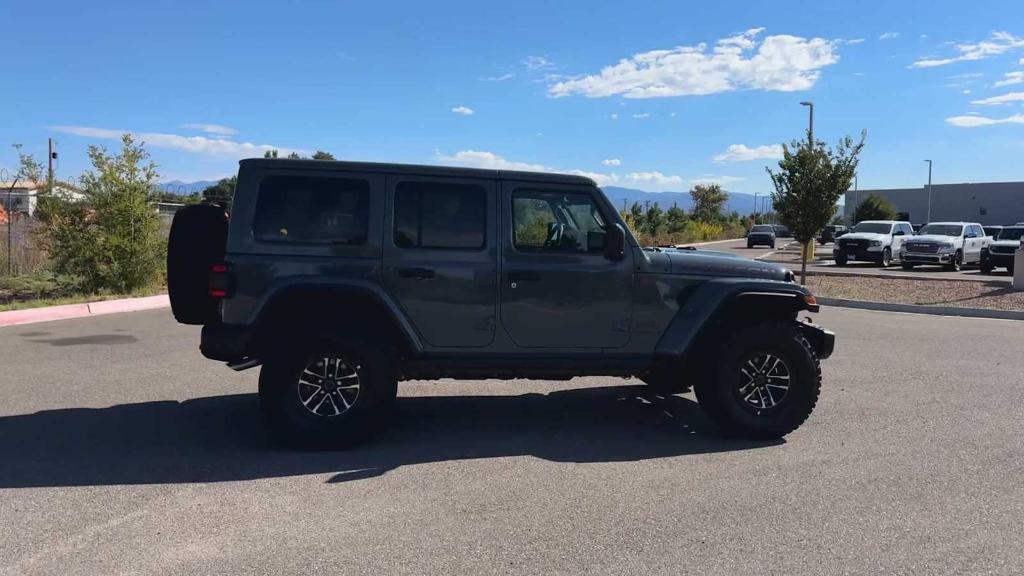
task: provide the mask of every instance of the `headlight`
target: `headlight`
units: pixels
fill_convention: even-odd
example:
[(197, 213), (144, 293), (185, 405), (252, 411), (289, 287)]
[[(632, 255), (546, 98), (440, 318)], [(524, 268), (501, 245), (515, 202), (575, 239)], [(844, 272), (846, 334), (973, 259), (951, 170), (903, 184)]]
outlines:
[(940, 245), (940, 249), (943, 251), (951, 251), (954, 249), (954, 245), (951, 243), (944, 243)]
[(870, 246), (875, 247), (883, 245), (881, 241), (873, 240), (874, 241), (870, 241)]

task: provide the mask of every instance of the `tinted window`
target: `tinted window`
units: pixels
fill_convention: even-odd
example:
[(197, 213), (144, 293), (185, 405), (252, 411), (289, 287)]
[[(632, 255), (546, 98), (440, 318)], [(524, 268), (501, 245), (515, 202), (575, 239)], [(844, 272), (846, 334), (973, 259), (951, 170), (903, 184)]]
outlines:
[(998, 239), (1001, 240), (1020, 240), (1024, 234), (1024, 228), (1004, 228), (1000, 233)]
[(516, 249), (526, 251), (561, 252), (600, 252), (604, 249), (605, 223), (595, 203), (588, 194), (538, 191), (517, 191), (513, 196), (513, 239)]
[(774, 228), (769, 225), (756, 225), (752, 227), (751, 232), (774, 232)]
[(852, 230), (852, 232), (857, 233), (889, 234), (891, 229), (891, 224), (883, 223), (877, 223), (863, 222), (857, 224)]
[(962, 236), (964, 231), (964, 227), (960, 225), (944, 224), (930, 224), (923, 227), (919, 233), (923, 235), (928, 234), (950, 236)]
[(366, 243), (369, 214), (369, 182), (359, 179), (295, 176), (269, 176), (260, 184), (253, 228), (254, 236), (257, 240), (271, 242), (322, 243), (357, 245)]
[(911, 225), (905, 223), (900, 225), (900, 229), (904, 231), (905, 235), (913, 235), (914, 231)]
[(395, 198), (394, 239), (395, 245), (404, 248), (467, 249), (480, 249), (485, 245), (486, 191), (482, 186), (451, 183), (423, 182), (402, 182), (397, 185)]

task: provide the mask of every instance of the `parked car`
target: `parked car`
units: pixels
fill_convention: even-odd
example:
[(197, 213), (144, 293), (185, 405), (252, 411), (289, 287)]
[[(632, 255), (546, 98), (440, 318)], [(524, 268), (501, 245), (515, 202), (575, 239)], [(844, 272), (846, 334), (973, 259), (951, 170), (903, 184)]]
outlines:
[(834, 263), (839, 266), (844, 266), (850, 261), (866, 261), (879, 263), (884, 267), (889, 266), (894, 255), (899, 253), (904, 241), (913, 235), (913, 230), (909, 222), (901, 221), (861, 221), (840, 238), (836, 240), (833, 250)]
[(845, 225), (827, 225), (822, 229), (817, 238), (820, 245), (823, 245), (830, 242), (834, 242), (837, 238), (841, 236), (846, 232), (847, 228)]
[(1004, 227), (997, 225), (992, 225), (988, 226), (984, 226), (983, 229), (986, 236), (988, 236), (994, 240), (998, 238), (999, 234)]
[(752, 248), (759, 245), (765, 245), (775, 249), (776, 231), (774, 225), (753, 225), (747, 235), (747, 248)]
[(900, 257), (904, 270), (912, 270), (916, 264), (930, 264), (943, 265), (953, 271), (959, 271), (964, 264), (980, 263), (983, 249), (988, 246), (990, 240), (985, 234), (981, 225), (976, 223), (954, 222), (938, 222), (925, 225), (915, 237), (905, 242)]
[(1016, 251), (1020, 249), (1024, 233), (1024, 225), (1016, 225), (1003, 228), (997, 238), (986, 247), (982, 249), (980, 267), (983, 274), (990, 274), (996, 267), (1005, 267), (1012, 276), (1014, 272), (1014, 259)]
[(460, 168), (283, 159), (241, 160), (230, 223), (220, 207), (200, 204), (179, 209), (172, 224), (167, 255), (169, 291), (173, 314), (180, 323), (202, 325), (201, 354), (240, 370), (260, 365), (259, 402), (270, 428), (287, 439), (314, 448), (356, 444), (385, 422), (400, 379), (563, 378), (586, 375), (636, 376), (666, 395), (693, 387), (700, 405), (723, 433), (753, 438), (778, 438), (796, 429), (812, 413), (822, 384), (819, 361), (833, 352), (834, 334), (797, 318), (801, 312), (818, 310), (814, 296), (780, 265), (682, 250), (643, 250), (594, 181), (580, 176)]
[(777, 238), (792, 238), (792, 232), (786, 225), (774, 225), (775, 230), (775, 234)]

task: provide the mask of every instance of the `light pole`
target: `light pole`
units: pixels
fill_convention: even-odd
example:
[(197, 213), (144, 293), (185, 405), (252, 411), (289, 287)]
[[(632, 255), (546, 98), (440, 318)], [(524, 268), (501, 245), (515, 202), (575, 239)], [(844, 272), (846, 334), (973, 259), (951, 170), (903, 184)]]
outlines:
[(809, 101), (804, 101), (799, 103), (800, 105), (809, 107), (809, 116), (808, 139), (809, 147), (813, 148), (813, 128), (814, 110), (814, 106), (813, 102)]
[(923, 161), (928, 162), (928, 183), (927, 187), (928, 193), (927, 216), (927, 223), (931, 223), (931, 210), (932, 188), (932, 160), (927, 159)]

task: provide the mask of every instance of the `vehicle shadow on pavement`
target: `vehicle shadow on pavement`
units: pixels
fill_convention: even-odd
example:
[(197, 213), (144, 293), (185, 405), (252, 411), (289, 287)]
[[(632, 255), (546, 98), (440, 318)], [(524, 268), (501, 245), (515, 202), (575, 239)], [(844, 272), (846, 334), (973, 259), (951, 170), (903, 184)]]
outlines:
[(263, 429), (255, 393), (200, 398), (183, 402), (164, 401), (119, 405), (106, 408), (76, 408), (0, 417), (0, 488), (217, 482), (334, 472), (331, 483), (375, 477), (402, 466), (432, 462), (527, 455), (555, 462), (617, 462), (756, 448), (780, 444), (719, 438), (694, 402), (679, 396), (653, 396), (645, 386), (611, 386), (509, 396), (439, 396), (399, 397), (391, 426), (361, 447), (338, 452), (306, 452), (283, 447), (270, 439)]

